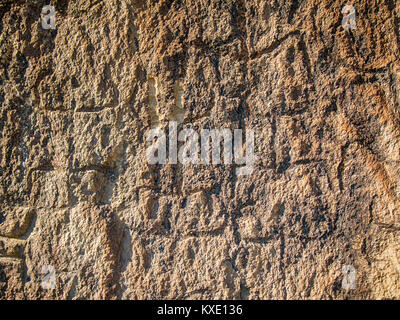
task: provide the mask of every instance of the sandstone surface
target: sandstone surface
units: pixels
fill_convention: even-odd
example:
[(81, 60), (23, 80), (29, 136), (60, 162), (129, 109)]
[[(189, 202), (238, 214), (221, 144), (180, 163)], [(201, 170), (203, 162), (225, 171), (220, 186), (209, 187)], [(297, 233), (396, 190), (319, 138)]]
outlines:
[[(391, 0), (297, 0), (103, 0), (25, 0), (0, 0), (0, 299), (396, 299), (400, 296), (400, 1)], [(256, 162), (252, 175), (237, 175), (237, 164), (204, 165), (148, 164), (146, 133), (154, 126), (166, 131), (170, 121), (177, 121), (180, 129), (224, 128), (254, 130)], [(42, 29), (42, 7), (50, 3), (56, 10), (56, 29)], [(342, 8), (349, 3), (356, 9), (356, 28), (344, 30)], [(354, 267), (355, 289), (343, 289), (343, 266)], [(54, 267), (55, 289), (47, 289), (42, 286), (47, 266)]]

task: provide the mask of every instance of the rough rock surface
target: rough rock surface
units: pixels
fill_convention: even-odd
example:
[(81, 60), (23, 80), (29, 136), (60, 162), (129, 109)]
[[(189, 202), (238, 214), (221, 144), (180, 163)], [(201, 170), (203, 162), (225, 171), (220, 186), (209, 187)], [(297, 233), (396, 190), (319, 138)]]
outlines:
[[(395, 0), (351, 1), (356, 10), (357, 29), (343, 30), (341, 10), (348, 1), (324, 0), (157, 0), (103, 0), (49, 1), (56, 9), (56, 30), (41, 28), (41, 11), (47, 0), (0, 0), (0, 298), (5, 299), (332, 299), (400, 298), (400, 2)], [(146, 132), (155, 125), (165, 130), (172, 119), (180, 122), (180, 128), (237, 128), (254, 130), (257, 161), (252, 175), (238, 177), (235, 165), (149, 165), (146, 159)], [(56, 289), (43, 289), (42, 267), (53, 265), (56, 277)], [(357, 288), (346, 290), (342, 287), (344, 265), (354, 266)]]

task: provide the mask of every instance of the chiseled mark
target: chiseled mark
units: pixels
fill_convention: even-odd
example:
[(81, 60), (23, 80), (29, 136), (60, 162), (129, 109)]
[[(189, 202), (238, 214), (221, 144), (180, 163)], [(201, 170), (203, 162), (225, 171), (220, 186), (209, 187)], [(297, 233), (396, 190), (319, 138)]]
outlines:
[(69, 288), (70, 288), (67, 295), (67, 300), (72, 300), (76, 295), (76, 291), (78, 283), (78, 277), (75, 273), (72, 278), (72, 280)]
[[(92, 108), (93, 107), (82, 107), (78, 109), (72, 110), (76, 113), (100, 113), (100, 112), (109, 110), (115, 108), (113, 105), (109, 104), (104, 106)], [(62, 111), (64, 110), (59, 110)]]
[(35, 219), (35, 212), (33, 209), (26, 207), (17, 207), (7, 211), (3, 218), (0, 222), (0, 237), (8, 238), (13, 239), (25, 239), (24, 237), (29, 233), (31, 226)]
[(265, 48), (260, 50), (256, 52), (251, 53), (249, 56), (249, 60), (252, 60), (257, 59), (266, 54), (268, 54), (272, 52), (276, 49), (288, 39), (294, 36), (300, 36), (300, 32), (297, 30), (290, 32), (284, 36), (280, 38), (275, 40)]
[(0, 256), (0, 265), (3, 264), (7, 265), (12, 264), (18, 264), (21, 268), (21, 259), (12, 257), (6, 257)]
[(13, 258), (18, 259), (22, 259), (25, 247), (25, 242), (24, 240), (16, 239), (9, 238), (0, 236), (0, 257)]
[(376, 225), (382, 228), (387, 230), (388, 231), (400, 231), (400, 225), (398, 225), (394, 223), (387, 223), (379, 222), (375, 222)]
[(158, 85), (155, 79), (153, 78), (149, 78), (148, 81), (148, 101), (150, 110), (148, 111), (150, 112), (151, 124), (152, 127), (157, 127), (159, 124), (159, 118), (157, 110), (157, 97), (159, 92), (158, 91)]
[[(24, 256), (25, 247), (28, 239), (32, 232), (36, 223), (36, 210), (28, 207), (17, 207), (6, 215), (5, 219), (0, 224), (0, 264), (6, 262), (4, 261), (18, 262), (20, 270), (19, 271), (24, 285), (26, 283), (28, 278), (27, 273), (27, 268)], [(10, 217), (15, 218), (7, 221)]]
[(339, 187), (340, 192), (343, 192), (344, 188), (343, 183), (343, 176), (344, 172), (345, 160), (347, 154), (347, 150), (350, 144), (348, 141), (344, 146), (341, 147), (341, 152), (339, 165), (338, 163), (337, 168), (337, 176)]
[(55, 170), (54, 166), (50, 163), (44, 163), (46, 164), (42, 164), (37, 167), (32, 168), (28, 169), (25, 180), (26, 185), (26, 189), (30, 195), (32, 191), (33, 181), (33, 176), (32, 178), (33, 173), (38, 171), (41, 172), (46, 172), (55, 171)]
[(395, 267), (398, 272), (399, 274), (400, 272), (400, 258), (399, 260), (398, 255), (394, 248), (393, 247), (389, 249), (389, 255)]

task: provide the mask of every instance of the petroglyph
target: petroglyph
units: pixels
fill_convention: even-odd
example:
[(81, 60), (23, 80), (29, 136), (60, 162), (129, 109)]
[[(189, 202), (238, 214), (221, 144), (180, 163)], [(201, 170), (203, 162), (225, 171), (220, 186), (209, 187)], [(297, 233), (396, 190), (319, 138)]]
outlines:
[[(400, 297), (399, 259), (400, 167), (400, 81), (399, 2), (381, 0), (363, 5), (354, 2), (356, 28), (345, 30), (342, 26), (344, 3), (324, 0), (296, 1), (223, 1), (85, 1), (54, 1), (57, 21), (55, 30), (41, 28), (41, 1), (2, 1), (0, 5), (0, 259), (0, 299), (396, 299)], [(199, 165), (178, 163), (150, 164), (146, 161), (146, 133), (155, 127), (168, 134), (171, 122), (177, 122), (178, 133), (190, 128), (199, 134), (203, 129), (254, 130), (255, 164), (251, 175), (236, 174), (243, 164), (222, 162)], [(354, 266), (357, 278), (355, 289), (342, 290), (343, 266)], [(56, 278), (54, 290), (41, 287), (43, 267), (53, 265)], [(169, 152), (176, 145), (168, 139), (165, 147)]]

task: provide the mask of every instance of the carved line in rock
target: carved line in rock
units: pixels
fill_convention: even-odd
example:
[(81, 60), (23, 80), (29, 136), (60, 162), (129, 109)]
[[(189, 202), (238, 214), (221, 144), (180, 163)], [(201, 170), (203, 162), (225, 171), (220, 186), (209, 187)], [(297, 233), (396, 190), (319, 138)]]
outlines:
[(59, 108), (59, 109), (50, 108), (40, 109), (40, 110), (52, 112), (71, 113), (99, 113), (103, 111), (105, 111), (116, 108), (116, 106), (104, 106), (106, 107), (95, 108), (83, 107), (85, 108), (76, 109), (72, 110), (72, 109)]
[[(33, 229), (36, 221), (36, 210), (29, 207), (22, 207), (18, 208), (13, 208), (7, 211), (0, 224), (0, 265), (4, 264), (7, 265), (10, 263), (18, 263), (18, 272), (21, 278), (24, 279), (24, 275), (26, 271), (25, 254), (25, 247)], [(12, 226), (11, 222), (7, 222), (7, 218), (13, 217), (11, 216), (16, 214), (16, 221)]]
[[(52, 174), (58, 173), (62, 175), (68, 181), (64, 181), (66, 187), (68, 200), (66, 205), (60, 207), (73, 207), (70, 201), (72, 196), (70, 188), (70, 182), (67, 177), (71, 174), (88, 173), (94, 172), (100, 174), (100, 177), (105, 177), (107, 184), (100, 190), (95, 189), (93, 190), (88, 190), (94, 194), (105, 191), (112, 181), (114, 176), (114, 169), (108, 166), (102, 165), (90, 165), (78, 168), (72, 168), (54, 167), (49, 164), (30, 169), (27, 174), (26, 179), (26, 187), (27, 193), (31, 202), (33, 201), (32, 197), (33, 185), (34, 184), (33, 177), (35, 172), (39, 172), (39, 174), (54, 173)], [(112, 194), (112, 190), (108, 190), (108, 194)], [(92, 177), (93, 180), (97, 177)], [(56, 180), (59, 181), (59, 179)]]

